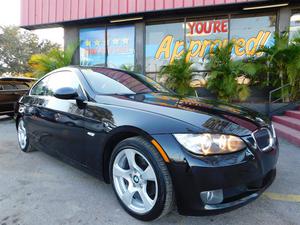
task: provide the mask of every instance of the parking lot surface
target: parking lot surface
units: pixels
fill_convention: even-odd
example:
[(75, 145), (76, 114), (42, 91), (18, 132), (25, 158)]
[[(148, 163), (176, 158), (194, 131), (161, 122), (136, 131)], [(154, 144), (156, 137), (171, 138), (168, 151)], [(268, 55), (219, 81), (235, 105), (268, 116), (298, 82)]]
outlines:
[(222, 215), (203, 217), (193, 217), (181, 216), (175, 211), (155, 222), (142, 223), (128, 215), (120, 206), (110, 186), (101, 181), (41, 152), (35, 152), (28, 154), (22, 153), (18, 147), (14, 121), (4, 118), (0, 118), (0, 225), (39, 225), (43, 224), (48, 225), (89, 224), (93, 225), (102, 224), (128, 224), (132, 225), (139, 224), (176, 224), (181, 225), (185, 224), (228, 225), (262, 224), (281, 225), (300, 224), (300, 148), (290, 144), (282, 139), (280, 141), (281, 150), (277, 169), (277, 177), (274, 183), (260, 198), (246, 206), (231, 212)]

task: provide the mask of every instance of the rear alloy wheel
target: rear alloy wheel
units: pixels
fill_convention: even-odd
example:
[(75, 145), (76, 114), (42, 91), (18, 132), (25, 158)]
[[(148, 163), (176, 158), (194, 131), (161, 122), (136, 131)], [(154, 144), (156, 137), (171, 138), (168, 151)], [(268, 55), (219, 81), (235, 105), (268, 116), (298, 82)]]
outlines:
[(18, 142), (20, 147), (23, 152), (29, 152), (34, 151), (34, 150), (30, 144), (29, 142), (28, 133), (25, 124), (24, 120), (22, 119), (23, 118), (19, 119), (17, 128)]
[(114, 150), (111, 159), (110, 165), (111, 181), (118, 199), (123, 207), (128, 213), (137, 218), (143, 220), (152, 220), (160, 217), (168, 212), (172, 209), (173, 197), (173, 189), (171, 179), (165, 164), (155, 148), (144, 139), (139, 137), (133, 137), (125, 140), (118, 144)]

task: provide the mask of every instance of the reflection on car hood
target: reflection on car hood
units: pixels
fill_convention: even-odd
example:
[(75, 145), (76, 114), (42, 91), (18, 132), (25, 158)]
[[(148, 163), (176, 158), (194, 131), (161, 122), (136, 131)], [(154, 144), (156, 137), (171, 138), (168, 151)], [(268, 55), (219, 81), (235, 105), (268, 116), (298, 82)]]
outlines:
[(209, 100), (201, 98), (189, 97), (184, 98), (174, 95), (162, 93), (147, 93), (145, 94), (125, 95), (97, 96), (96, 101), (100, 103), (115, 105), (151, 112), (174, 118), (188, 123), (201, 128), (203, 132), (207, 131), (214, 132), (230, 133), (242, 136), (251, 134), (255, 130), (263, 126), (268, 126), (269, 122), (267, 118), (252, 110), (237, 106), (232, 105), (217, 101)]

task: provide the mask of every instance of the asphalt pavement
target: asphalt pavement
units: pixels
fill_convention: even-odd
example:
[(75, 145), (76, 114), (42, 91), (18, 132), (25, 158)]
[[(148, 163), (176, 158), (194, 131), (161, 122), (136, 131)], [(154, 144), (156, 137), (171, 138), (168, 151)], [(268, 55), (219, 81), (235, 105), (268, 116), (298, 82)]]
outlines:
[(215, 216), (197, 217), (181, 216), (175, 211), (155, 222), (142, 223), (128, 215), (120, 206), (112, 190), (111, 186), (42, 152), (35, 152), (28, 154), (23, 153), (19, 150), (14, 122), (5, 118), (0, 118), (0, 225), (71, 225), (80, 224), (84, 225), (111, 224), (131, 225), (140, 224), (154, 224), (203, 225), (254, 225), (285, 225), (300, 224), (300, 148), (293, 145), (284, 140), (280, 139), (280, 155), (277, 170), (277, 176), (272, 186), (257, 200), (241, 208), (225, 214)]

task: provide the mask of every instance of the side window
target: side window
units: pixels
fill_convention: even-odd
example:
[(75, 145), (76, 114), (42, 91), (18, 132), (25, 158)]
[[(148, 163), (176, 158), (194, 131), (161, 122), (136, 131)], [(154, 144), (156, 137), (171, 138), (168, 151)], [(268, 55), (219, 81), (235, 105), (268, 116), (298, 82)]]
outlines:
[(57, 89), (64, 87), (69, 87), (73, 88), (78, 91), (78, 93), (83, 95), (83, 92), (80, 86), (80, 83), (78, 77), (73, 73), (69, 71), (60, 71), (62, 72), (57, 72), (50, 75), (43, 79), (37, 84), (34, 87), (31, 91), (31, 95), (48, 96), (53, 96), (53, 95)]
[(33, 88), (30, 93), (32, 95), (38, 95), (40, 96), (47, 95), (48, 90), (47, 87), (47, 83), (49, 79), (49, 77), (47, 77), (43, 79), (36, 84)]
[(79, 94), (83, 94), (82, 90), (80, 86), (80, 82), (76, 74), (73, 73), (69, 71), (61, 71), (63, 72), (58, 72), (53, 74), (49, 76), (49, 79), (47, 83), (47, 95), (52, 96), (56, 91), (57, 90), (64, 87), (69, 87), (74, 89), (78, 91)]

